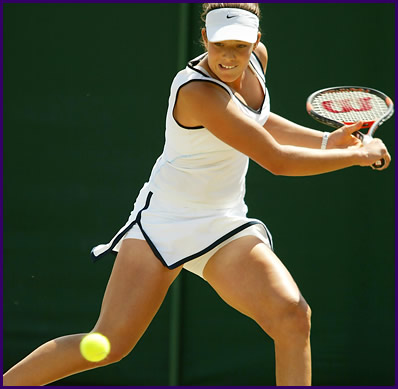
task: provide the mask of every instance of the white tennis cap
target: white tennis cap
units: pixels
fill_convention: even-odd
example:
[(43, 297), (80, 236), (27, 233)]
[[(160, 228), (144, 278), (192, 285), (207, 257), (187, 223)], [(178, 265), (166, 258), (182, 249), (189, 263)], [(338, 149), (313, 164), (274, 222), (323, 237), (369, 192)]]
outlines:
[(251, 12), (237, 8), (220, 8), (210, 11), (206, 16), (206, 29), (207, 37), (209, 42), (216, 42), (228, 40), (238, 40), (250, 43), (256, 43), (259, 24), (259, 20), (257, 16)]

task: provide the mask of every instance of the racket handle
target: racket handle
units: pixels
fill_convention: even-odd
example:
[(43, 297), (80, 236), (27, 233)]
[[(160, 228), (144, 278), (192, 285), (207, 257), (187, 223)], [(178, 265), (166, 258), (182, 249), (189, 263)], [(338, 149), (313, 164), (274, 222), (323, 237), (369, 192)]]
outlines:
[(382, 159), (373, 164), (372, 167), (373, 168), (376, 170), (378, 170), (382, 168), (385, 164), (385, 161), (382, 157)]
[[(362, 142), (364, 145), (369, 144), (372, 140), (373, 138), (369, 135), (364, 134), (357, 132), (361, 135), (359, 136), (357, 136)], [(376, 170), (378, 170), (382, 168), (385, 164), (385, 161), (382, 157), (382, 159), (373, 164), (372, 163), (372, 168)]]

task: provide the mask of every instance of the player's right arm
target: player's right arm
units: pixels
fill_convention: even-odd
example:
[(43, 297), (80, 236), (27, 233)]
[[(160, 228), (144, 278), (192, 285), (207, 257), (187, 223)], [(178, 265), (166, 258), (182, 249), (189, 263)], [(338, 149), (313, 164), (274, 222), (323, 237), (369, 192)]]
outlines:
[(235, 103), (225, 91), (217, 85), (206, 82), (193, 82), (188, 84), (181, 88), (174, 112), (176, 119), (185, 126), (204, 126), (218, 138), (232, 147), (245, 154), (267, 170), (276, 175), (297, 176), (315, 175), (337, 170), (356, 165), (368, 166), (383, 158), (387, 158), (387, 149), (379, 139), (366, 146), (346, 149), (322, 150), (279, 144), (268, 131), (253, 120), (245, 116), (238, 108)]

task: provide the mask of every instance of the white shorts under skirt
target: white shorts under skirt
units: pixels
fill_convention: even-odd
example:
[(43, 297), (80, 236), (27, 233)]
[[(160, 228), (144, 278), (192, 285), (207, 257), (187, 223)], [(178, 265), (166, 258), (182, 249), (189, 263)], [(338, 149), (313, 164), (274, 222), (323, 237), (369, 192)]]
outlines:
[[(212, 249), (208, 251), (200, 256), (194, 259), (188, 261), (183, 264), (183, 268), (195, 274), (204, 279), (203, 272), (206, 265), (209, 260), (220, 248), (233, 241), (241, 237), (248, 236), (256, 236), (262, 241), (269, 247), (271, 247), (270, 242), (267, 235), (265, 230), (262, 224), (256, 224), (249, 227), (225, 240)], [(145, 240), (145, 238), (137, 225), (134, 225), (121, 240), (131, 238), (136, 239)]]
[(210, 258), (222, 247), (232, 241), (241, 237), (251, 235), (257, 237), (272, 249), (272, 238), (266, 226), (259, 220), (246, 217), (247, 209), (244, 203), (233, 209), (198, 209), (183, 207), (176, 207), (155, 194), (144, 186), (139, 195), (127, 222), (118, 232), (108, 244), (99, 245), (93, 248), (91, 252), (94, 261), (111, 251), (119, 251), (122, 240), (130, 238), (146, 240), (157, 258), (170, 270), (182, 265), (187, 270), (203, 278), (203, 269)]

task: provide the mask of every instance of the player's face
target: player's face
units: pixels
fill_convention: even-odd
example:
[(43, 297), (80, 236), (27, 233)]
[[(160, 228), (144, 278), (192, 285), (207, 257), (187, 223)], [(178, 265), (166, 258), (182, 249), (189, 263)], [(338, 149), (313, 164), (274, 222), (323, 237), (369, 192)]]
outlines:
[(208, 58), (208, 64), (211, 70), (220, 80), (228, 83), (237, 80), (247, 68), (254, 45), (244, 41), (228, 40), (229, 41), (211, 42), (207, 42)]
[(206, 29), (202, 28), (202, 35), (208, 54), (207, 61), (211, 71), (215, 76), (224, 82), (229, 83), (233, 82), (239, 79), (248, 66), (251, 54), (260, 39), (261, 35), (259, 32), (257, 42), (253, 44), (244, 41), (234, 40), (229, 40), (217, 42), (208, 42), (207, 38)]

